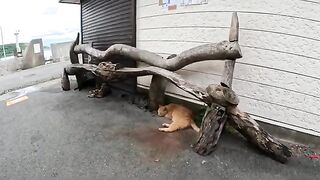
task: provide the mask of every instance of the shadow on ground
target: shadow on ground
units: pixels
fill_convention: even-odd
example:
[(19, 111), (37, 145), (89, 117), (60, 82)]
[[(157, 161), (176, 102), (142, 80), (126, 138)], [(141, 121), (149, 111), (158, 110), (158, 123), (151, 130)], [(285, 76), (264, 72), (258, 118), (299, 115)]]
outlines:
[(123, 179), (246, 179), (315, 179), (319, 178), (320, 161), (308, 159), (304, 157), (294, 158), (286, 164), (279, 163), (267, 157), (248, 145), (242, 138), (229, 134), (224, 134), (218, 148), (212, 155), (205, 157), (200, 156), (193, 152), (190, 146), (196, 139), (196, 133), (190, 129), (185, 131), (167, 134), (156, 130), (165, 120), (140, 109), (123, 98), (111, 96), (101, 99), (93, 99), (87, 98), (87, 91), (76, 91), (62, 92), (58, 83), (28, 95), (30, 99), (8, 107), (1, 101), (0, 108), (1, 122), (0, 131), (0, 179), (8, 178), (17, 179), (42, 179), (46, 177), (53, 177), (59, 179), (85, 177), (92, 179), (97, 179), (119, 177)]

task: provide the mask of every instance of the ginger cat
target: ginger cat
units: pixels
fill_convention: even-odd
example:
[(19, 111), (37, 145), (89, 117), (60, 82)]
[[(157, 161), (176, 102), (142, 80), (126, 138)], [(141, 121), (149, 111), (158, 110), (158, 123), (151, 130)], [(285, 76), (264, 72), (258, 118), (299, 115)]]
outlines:
[(170, 103), (172, 104), (170, 104), (163, 106), (160, 105), (158, 111), (158, 115), (162, 117), (164, 117), (163, 116), (172, 120), (172, 123), (170, 124), (164, 123), (162, 124), (163, 128), (159, 128), (159, 131), (168, 132), (173, 132), (178, 130), (187, 128), (191, 126), (196, 132), (199, 132), (200, 130), (194, 122), (192, 116), (192, 111), (189, 109), (181, 105)]

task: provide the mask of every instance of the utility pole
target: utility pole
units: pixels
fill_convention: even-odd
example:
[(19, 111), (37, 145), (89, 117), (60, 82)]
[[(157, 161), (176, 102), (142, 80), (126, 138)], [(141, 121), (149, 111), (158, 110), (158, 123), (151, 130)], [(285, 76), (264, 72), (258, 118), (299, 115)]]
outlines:
[(4, 44), (3, 37), (3, 33), (2, 26), (0, 26), (1, 34), (2, 48), (4, 57), (6, 57), (5, 49)]
[(19, 45), (19, 38), (18, 37), (20, 32), (18, 29), (14, 34), (16, 37), (16, 49), (17, 53), (20, 53), (21, 51), (21, 49)]

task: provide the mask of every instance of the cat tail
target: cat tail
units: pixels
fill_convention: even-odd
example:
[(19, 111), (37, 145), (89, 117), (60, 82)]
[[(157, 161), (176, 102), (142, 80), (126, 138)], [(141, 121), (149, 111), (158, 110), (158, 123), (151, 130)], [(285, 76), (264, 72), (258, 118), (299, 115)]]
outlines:
[(200, 132), (200, 128), (193, 122), (190, 124), (193, 129), (197, 132)]

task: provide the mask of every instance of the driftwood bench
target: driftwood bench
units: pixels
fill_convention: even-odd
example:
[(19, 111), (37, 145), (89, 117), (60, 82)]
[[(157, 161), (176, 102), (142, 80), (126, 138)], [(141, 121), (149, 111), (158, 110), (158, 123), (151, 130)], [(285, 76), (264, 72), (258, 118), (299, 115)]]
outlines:
[[(149, 91), (150, 109), (156, 109), (164, 100), (164, 96), (167, 83), (171, 82), (179, 88), (187, 92), (206, 104), (207, 104), (207, 109), (202, 121), (199, 137), (193, 146), (193, 150), (200, 155), (207, 155), (213, 152), (217, 144), (226, 121), (235, 129), (245, 137), (248, 141), (273, 158), (284, 163), (291, 157), (291, 153), (290, 149), (260, 127), (258, 123), (248, 114), (242, 111), (237, 107), (239, 100), (236, 94), (232, 89), (232, 81), (235, 64), (235, 60), (242, 57), (240, 47), (238, 43), (239, 25), (237, 13), (233, 13), (229, 37), (229, 41), (225, 41), (198, 46), (166, 59), (154, 53), (147, 51), (138, 49), (127, 45), (117, 44), (110, 47), (105, 51), (100, 51), (86, 44), (79, 45), (79, 35), (72, 45), (70, 51), (70, 56), (72, 64), (64, 68), (62, 80), (62, 88), (69, 91), (70, 85), (68, 75), (75, 75), (79, 87), (83, 83), (86, 73), (91, 73), (105, 83), (117, 81), (131, 77), (153, 75)], [(179, 75), (174, 72), (189, 64), (206, 60), (225, 60), (224, 70), (220, 84), (214, 84), (210, 85), (206, 88), (199, 87), (185, 80)], [(132, 59), (136, 61), (143, 62), (151, 66), (136, 68), (117, 68), (116, 65), (111, 63), (113, 55), (121, 55)], [(79, 64), (78, 53), (85, 53), (102, 62), (98, 65), (90, 64)]]

